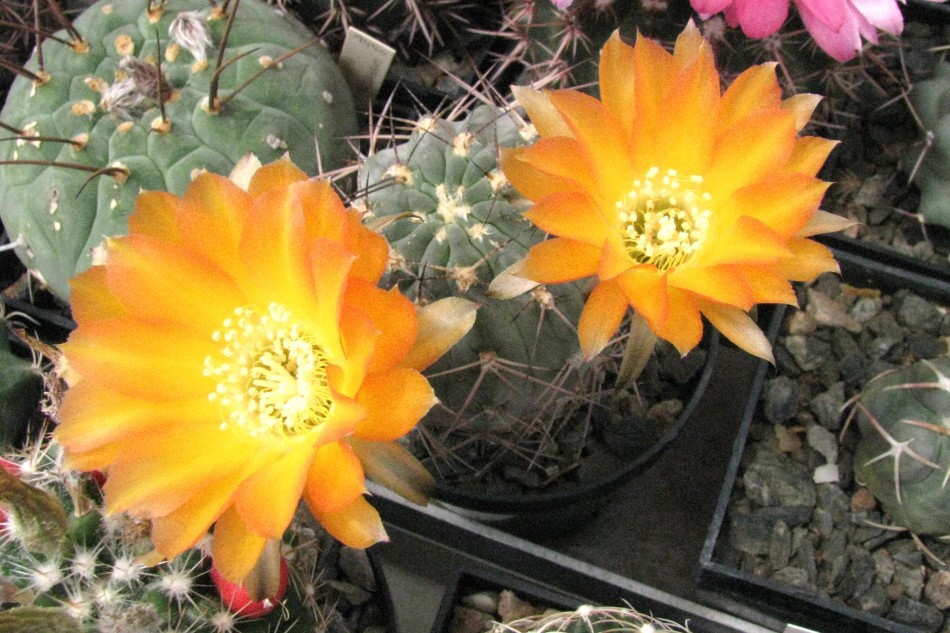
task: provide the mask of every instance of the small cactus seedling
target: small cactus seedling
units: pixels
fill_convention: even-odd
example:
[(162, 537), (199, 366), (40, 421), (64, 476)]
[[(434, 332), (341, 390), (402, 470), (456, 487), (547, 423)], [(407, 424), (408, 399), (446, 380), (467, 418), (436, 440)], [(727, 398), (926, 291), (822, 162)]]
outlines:
[(631, 607), (596, 607), (584, 605), (574, 611), (531, 617), (504, 624), (496, 624), (491, 633), (683, 633), (690, 633), (687, 627), (671, 621), (655, 618), (640, 612)]
[(937, 66), (934, 78), (918, 82), (911, 89), (910, 99), (926, 135), (924, 148), (905, 162), (905, 168), (920, 189), (921, 195), (918, 214), (928, 222), (950, 228), (950, 62), (941, 62)]
[(856, 418), (860, 432), (860, 439), (855, 451), (855, 475), (880, 501), (895, 523), (918, 534), (950, 535), (950, 488), (947, 484), (950, 473), (950, 358), (925, 360), (881, 374), (868, 383), (854, 401), (852, 415)]
[(350, 152), (342, 138), (356, 131), (353, 100), (334, 61), (303, 26), (258, 0), (218, 4), (204, 0), (101, 0), (84, 11), (69, 28), (45, 39), (13, 83), (0, 117), (0, 217), (21, 259), (62, 300), (68, 300), (68, 279), (89, 266), (94, 250), (108, 236), (124, 234), (135, 197), (144, 189), (182, 193), (197, 169), (227, 174), (240, 157), (251, 151), (267, 162), (289, 152), (294, 162), (309, 173), (340, 167)]
[(472, 331), (431, 370), (430, 379), (443, 406), (429, 414), (428, 423), (435, 423), (448, 412), (449, 425), (466, 419), (476, 430), (513, 425), (521, 416), (529, 420), (569, 393), (577, 366), (570, 360), (579, 356), (576, 332), (571, 324), (576, 323), (584, 300), (577, 284), (565, 284), (552, 291), (539, 287), (515, 300), (498, 300), (485, 295), (490, 280), (524, 256), (530, 246), (545, 237), (521, 215), (526, 201), (507, 183), (497, 164), (500, 148), (525, 144), (535, 139), (533, 128), (497, 107), (483, 104), (458, 121), (426, 115), (416, 126), (407, 142), (372, 154), (360, 168), (359, 183), (368, 189), (364, 205), (390, 241), (394, 272), (392, 278), (420, 303), (455, 294), (482, 304)]

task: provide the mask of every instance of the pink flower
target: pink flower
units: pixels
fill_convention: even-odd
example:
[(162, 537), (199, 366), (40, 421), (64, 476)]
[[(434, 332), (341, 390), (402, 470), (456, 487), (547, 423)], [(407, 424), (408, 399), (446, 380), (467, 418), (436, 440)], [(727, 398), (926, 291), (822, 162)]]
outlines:
[[(903, 18), (896, 0), (794, 0), (804, 24), (818, 45), (834, 58), (842, 62), (852, 59), (862, 49), (862, 37), (876, 44), (878, 40), (877, 29), (882, 30), (893, 35), (899, 35), (903, 28)], [(787, 17), (789, 0), (691, 0), (692, 6), (704, 19), (721, 11), (731, 26), (739, 26), (748, 37), (761, 38), (775, 33)], [(928, 0), (940, 3), (945, 0)]]
[(574, 0), (551, 0), (553, 5), (560, 10), (565, 10), (572, 4)]

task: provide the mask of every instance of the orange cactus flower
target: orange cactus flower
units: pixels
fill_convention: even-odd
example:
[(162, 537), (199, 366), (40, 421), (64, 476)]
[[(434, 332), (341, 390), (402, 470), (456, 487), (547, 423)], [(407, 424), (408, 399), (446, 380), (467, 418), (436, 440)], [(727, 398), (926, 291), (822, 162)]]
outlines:
[(64, 447), (68, 467), (106, 471), (105, 509), (151, 519), (151, 535), (158, 554), (168, 559), (196, 544), (214, 524), (213, 555), (216, 570), (237, 583), (249, 574), (268, 540), (282, 538), (302, 497), (326, 530), (347, 545), (363, 548), (387, 537), (379, 516), (364, 498), (366, 474), (415, 501), (423, 502), (432, 478), (395, 440), (409, 431), (437, 400), (421, 371), (465, 334), (474, 321), (474, 305), (456, 298), (418, 309), (401, 294), (376, 287), (389, 259), (386, 240), (361, 224), (359, 213), (345, 208), (326, 180), (309, 179), (286, 158), (241, 176), (242, 184), (208, 173), (199, 175), (181, 198), (162, 192), (143, 192), (130, 219), (130, 235), (109, 241), (104, 262), (73, 279), (71, 304), (78, 327), (63, 348), (70, 382), (55, 435)]
[(783, 99), (772, 63), (753, 67), (742, 73), (723, 94), (712, 50), (691, 22), (677, 39), (673, 54), (643, 36), (631, 47), (615, 32), (603, 49), (600, 62), (600, 100), (574, 90), (544, 91), (515, 87), (515, 94), (542, 138), (531, 147), (504, 150), (502, 166), (509, 181), (535, 204), (526, 217), (553, 237), (536, 245), (508, 275), (516, 280), (550, 284), (597, 276), (578, 324), (580, 343), (587, 359), (597, 354), (613, 336), (631, 305), (652, 330), (685, 353), (701, 341), (703, 317), (739, 346), (761, 357), (772, 358), (767, 340), (746, 312), (759, 302), (796, 303), (790, 280), (809, 280), (838, 266), (828, 250), (807, 237), (843, 227), (833, 216), (817, 209), (828, 184), (814, 177), (835, 144), (829, 140), (799, 135), (820, 99), (812, 94)]

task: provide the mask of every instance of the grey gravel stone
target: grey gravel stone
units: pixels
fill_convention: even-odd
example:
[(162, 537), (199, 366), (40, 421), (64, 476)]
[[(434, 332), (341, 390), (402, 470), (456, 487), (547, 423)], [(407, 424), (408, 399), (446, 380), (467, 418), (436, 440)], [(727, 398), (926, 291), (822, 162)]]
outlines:
[(794, 418), (800, 409), (800, 394), (798, 382), (787, 376), (779, 376), (766, 382), (763, 388), (762, 396), (763, 412), (767, 420), (775, 424), (783, 423)]
[(881, 296), (876, 297), (859, 297), (851, 307), (849, 312), (854, 319), (861, 323), (866, 323), (879, 313), (884, 305)]
[(341, 547), (339, 554), (338, 563), (345, 577), (353, 584), (370, 592), (375, 592), (377, 588), (376, 578), (368, 556), (365, 550), (347, 547)]
[(852, 546), (847, 549), (849, 561), (848, 565), (837, 586), (838, 592), (848, 598), (858, 598), (869, 589), (874, 579), (875, 563), (870, 553), (860, 547)]
[(935, 333), (939, 331), (942, 316), (934, 304), (914, 293), (895, 293), (896, 316), (898, 323), (907, 327), (913, 331), (922, 330), (928, 332)]
[(817, 424), (813, 424), (806, 429), (806, 436), (809, 446), (821, 455), (827, 463), (836, 463), (838, 455), (838, 442), (837, 437), (825, 428)]
[[(834, 384), (828, 389), (814, 397), (809, 404), (810, 409), (814, 414), (819, 424), (830, 431), (838, 431), (841, 427), (841, 409), (845, 402), (845, 394), (844, 383), (840, 381)], [(835, 442), (837, 447), (837, 438)]]
[(932, 573), (925, 586), (924, 595), (929, 603), (942, 610), (950, 609), (950, 571), (940, 571)]
[(863, 611), (869, 613), (880, 616), (885, 614), (890, 604), (890, 601), (886, 589), (879, 583), (876, 582), (856, 600), (856, 606)]
[(797, 567), (789, 566), (777, 570), (771, 577), (772, 580), (782, 584), (800, 588), (813, 588), (809, 580), (808, 573), (804, 570)]
[(804, 371), (815, 371), (831, 360), (832, 356), (832, 350), (830, 344), (815, 337), (798, 335), (785, 337), (785, 346), (792, 355), (800, 369)]
[(889, 618), (897, 622), (916, 628), (927, 633), (937, 633), (943, 624), (944, 617), (940, 610), (933, 606), (906, 598), (901, 598), (893, 604), (888, 614)]
[(782, 568), (787, 567), (792, 553), (792, 535), (788, 525), (783, 521), (779, 520), (773, 525), (769, 542), (768, 557), (772, 568), (777, 570)]

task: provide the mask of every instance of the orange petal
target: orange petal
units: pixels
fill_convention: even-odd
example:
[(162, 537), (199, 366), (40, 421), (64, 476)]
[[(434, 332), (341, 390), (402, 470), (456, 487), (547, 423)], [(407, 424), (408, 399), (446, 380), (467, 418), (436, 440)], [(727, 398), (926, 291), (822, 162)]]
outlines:
[(623, 242), (619, 232), (611, 232), (603, 244), (601, 250), (601, 258), (598, 267), (597, 274), (601, 280), (609, 280), (625, 272), (638, 264), (630, 256)]
[(599, 248), (564, 238), (552, 238), (539, 243), (531, 247), (519, 274), (540, 283), (560, 283), (574, 280), (589, 276), (597, 272), (600, 260), (601, 253)]
[(390, 540), (389, 539), (378, 513), (364, 498), (360, 497), (344, 508), (330, 513), (315, 511), (311, 505), (314, 515), (325, 529), (345, 546), (356, 548), (366, 548), (378, 542)]
[(96, 320), (128, 316), (128, 311), (109, 291), (105, 266), (94, 266), (70, 280), (71, 293), (70, 298), (70, 306), (74, 320), (79, 323), (85, 323)]
[(737, 269), (731, 266), (722, 266), (705, 266), (701, 267), (685, 266), (675, 270), (668, 275), (668, 282), (670, 286), (691, 292), (697, 295), (747, 310), (753, 306), (753, 292)]
[(166, 515), (153, 518), (151, 522), (150, 537), (156, 548), (163, 556), (169, 560), (197, 543), (207, 532), (209, 528), (229, 505), (234, 494), (240, 484), (252, 470), (255, 465), (250, 463), (244, 467), (236, 470), (228, 476), (207, 481), (201, 490), (176, 510)]
[(362, 464), (351, 448), (342, 442), (334, 442), (319, 447), (315, 452), (309, 470), (303, 492), (304, 497), (310, 509), (316, 514), (331, 514), (345, 509), (362, 496), (365, 491), (365, 478)]
[(724, 129), (757, 112), (781, 108), (781, 89), (778, 83), (775, 70), (777, 63), (771, 62), (751, 67), (741, 73), (723, 93), (718, 113), (717, 128)]
[(653, 328), (657, 335), (675, 346), (683, 356), (701, 342), (703, 327), (702, 320), (692, 293), (675, 288), (668, 288), (668, 319), (657, 328)]
[(266, 306), (273, 302), (283, 305), (299, 320), (318, 312), (318, 307), (313, 295), (313, 281), (309, 261), (306, 221), (300, 199), (292, 189), (270, 189), (254, 200), (241, 238), (240, 253), (245, 268), (258, 295), (254, 297), (253, 304)]
[(576, 140), (565, 137), (540, 138), (532, 147), (502, 148), (499, 163), (508, 181), (524, 196), (530, 200), (539, 200), (549, 195), (564, 191), (583, 191), (594, 181), (589, 165), (583, 161), (578, 161), (577, 157), (581, 150)]
[(366, 280), (373, 284), (377, 283), (387, 267), (389, 262), (389, 248), (388, 243), (384, 237), (370, 230), (363, 225), (360, 213), (355, 210), (349, 210), (347, 214), (348, 229), (346, 243), (349, 250), (358, 256), (351, 271), (352, 276)]
[(768, 339), (755, 322), (743, 311), (737, 308), (708, 301), (700, 301), (699, 306), (703, 314), (717, 330), (740, 348), (751, 354), (774, 364), (774, 360)]
[(753, 114), (723, 131), (714, 150), (711, 164), (703, 184), (715, 201), (725, 201), (738, 189), (761, 180), (766, 180), (780, 170), (788, 161), (795, 143), (794, 117), (792, 113), (780, 110), (770, 110)]
[(248, 529), (235, 508), (231, 506), (219, 517), (215, 524), (212, 553), (213, 564), (224, 577), (235, 583), (241, 583), (248, 575), (256, 563), (263, 549), (267, 539), (259, 536)]
[(808, 123), (813, 113), (817, 106), (823, 98), (822, 96), (808, 93), (802, 93), (790, 97), (782, 101), (781, 107), (793, 113), (796, 119), (796, 130), (801, 131)]
[(351, 437), (346, 440), (362, 463), (367, 477), (393, 491), (415, 504), (426, 505), (430, 494), (435, 485), (435, 480), (426, 468), (407, 450), (397, 443), (391, 442), (378, 442), (366, 441), (356, 437)]
[(300, 441), (283, 455), (261, 468), (242, 483), (237, 491), (234, 501), (234, 507), (248, 527), (258, 535), (271, 538), (280, 538), (290, 523), (299, 504), (314, 453), (312, 444)]
[(99, 470), (105, 472), (108, 468), (115, 460), (117, 455), (127, 450), (126, 446), (120, 442), (115, 442), (79, 452), (66, 452), (64, 459), (64, 467), (72, 470), (85, 471)]
[(310, 256), (315, 304), (314, 311), (305, 316), (314, 324), (314, 330), (310, 333), (318, 337), (318, 343), (326, 353), (331, 362), (336, 363), (342, 360), (343, 352), (339, 330), (339, 322), (350, 270), (355, 257), (338, 242), (327, 239), (317, 239), (310, 243)]
[(605, 281), (596, 285), (587, 300), (578, 322), (578, 335), (585, 359), (589, 360), (595, 357), (608, 343), (619, 327), (630, 305), (629, 301), (616, 281)]
[(133, 315), (147, 322), (167, 322), (208, 335), (220, 328), (225, 318), (231, 315), (235, 308), (243, 305), (246, 301), (228, 275), (206, 260), (176, 246), (146, 236), (138, 235), (114, 241), (110, 247), (106, 276), (111, 292)]
[(380, 333), (368, 371), (373, 372), (385, 371), (399, 364), (412, 348), (417, 336), (416, 307), (395, 288), (388, 292), (381, 290), (374, 285), (358, 280), (351, 280), (346, 290), (344, 301), (347, 305), (358, 309), (369, 318)]
[(645, 319), (655, 333), (670, 315), (667, 277), (665, 271), (660, 271), (652, 266), (641, 265), (631, 269), (616, 278), (620, 287), (630, 303), (639, 314)]
[(155, 431), (156, 427), (185, 418), (215, 420), (220, 414), (218, 405), (209, 401), (206, 396), (181, 401), (161, 402), (126, 397), (84, 380), (68, 389), (59, 412), (60, 423), (55, 430), (56, 439), (69, 451), (86, 451), (98, 446)]
[(784, 171), (805, 174), (811, 176), (817, 174), (834, 148), (838, 145), (838, 141), (817, 137), (805, 136), (797, 139), (794, 149), (788, 161), (784, 167)]
[(254, 456), (253, 449), (243, 442), (236, 441), (233, 432), (220, 430), (216, 425), (206, 425), (184, 418), (176, 426), (148, 436), (125, 441), (126, 451), (109, 467), (109, 476), (104, 488), (106, 509), (111, 513), (129, 511), (134, 514), (152, 517), (165, 515), (173, 511), (202, 490), (206, 482), (229, 476)]
[(398, 368), (392, 370), (368, 375), (356, 397), (367, 411), (367, 417), (357, 425), (356, 434), (359, 438), (376, 441), (392, 441), (408, 433), (436, 403), (437, 399), (427, 379), (414, 369)]
[(190, 184), (183, 197), (175, 220), (182, 237), (182, 242), (188, 248), (232, 275), (239, 276), (243, 269), (239, 259), (238, 250), (242, 229), (246, 221), (252, 198), (228, 179), (205, 172)]
[(722, 216), (727, 217), (749, 216), (764, 223), (772, 230), (786, 238), (793, 236), (806, 225), (817, 209), (830, 183), (825, 182), (803, 174), (791, 173), (773, 177), (767, 180), (750, 185), (736, 191), (722, 207)]
[(607, 237), (608, 227), (597, 207), (597, 203), (585, 193), (566, 191), (545, 197), (523, 215), (545, 232), (596, 247), (601, 245)]
[(282, 158), (262, 166), (255, 171), (248, 186), (248, 193), (255, 198), (270, 189), (284, 189), (295, 183), (309, 179), (307, 174), (295, 166), (287, 154)]
[(821, 274), (827, 272), (839, 272), (839, 266), (832, 253), (828, 248), (812, 240), (801, 238), (794, 238), (789, 242), (788, 246), (793, 255), (791, 259), (783, 260), (774, 266), (789, 280), (806, 282), (811, 281)]
[(179, 234), (175, 220), (177, 206), (179, 202), (179, 198), (169, 193), (161, 191), (142, 191), (136, 200), (133, 213), (129, 217), (129, 235), (136, 234), (147, 235), (168, 241), (177, 242)]
[(663, 111), (667, 121), (676, 121), (675, 125), (657, 125), (654, 143), (663, 149), (663, 168), (674, 169), (683, 174), (701, 174), (705, 172), (711, 156), (715, 129), (711, 120), (711, 113), (716, 112), (720, 98), (719, 77), (711, 50), (696, 28), (687, 27), (677, 40), (675, 56), (680, 70), (674, 80), (675, 89), (671, 90), (664, 100)]
[(549, 93), (536, 90), (528, 87), (512, 86), (512, 92), (520, 105), (524, 108), (536, 130), (544, 138), (556, 136), (571, 136), (571, 131), (549, 99)]
[(61, 347), (69, 363), (83, 378), (130, 397), (159, 401), (173, 401), (205, 396), (212, 391), (212, 383), (202, 375), (203, 359), (214, 351), (210, 337), (201, 337), (181, 329), (177, 324), (151, 325), (129, 318), (118, 318), (85, 323), (72, 333), (68, 342)]
[(731, 264), (763, 264), (770, 263), (782, 258), (787, 258), (790, 254), (787, 248), (788, 237), (782, 236), (755, 218), (744, 215), (731, 225), (714, 232), (703, 246), (701, 251), (697, 252), (689, 262), (690, 266), (704, 267)]
[(349, 221), (344, 205), (327, 180), (323, 179), (309, 179), (297, 183), (290, 187), (296, 205), (299, 205), (306, 224), (306, 239), (311, 240), (323, 238), (346, 243), (349, 230)]
[[(604, 130), (619, 130), (623, 128), (616, 118), (601, 102), (587, 94), (573, 90), (562, 90), (549, 93), (549, 99), (569, 126), (593, 172), (595, 187), (594, 191), (603, 199), (613, 201), (620, 199), (628, 190), (633, 170), (629, 157), (629, 147), (623, 135), (608, 133)], [(575, 161), (580, 157), (575, 155)]]
[(465, 336), (475, 323), (477, 304), (457, 297), (449, 297), (434, 302), (417, 310), (417, 337), (412, 349), (402, 362), (402, 366), (422, 371), (436, 361), (455, 344)]
[(604, 104), (614, 115), (621, 125), (627, 139), (631, 138), (635, 122), (634, 101), (634, 78), (630, 71), (634, 64), (634, 48), (623, 41), (618, 28), (608, 39), (601, 52), (599, 71), (599, 82), (601, 98)]
[(666, 148), (657, 148), (654, 143), (658, 129), (666, 119), (664, 103), (676, 72), (674, 57), (655, 41), (638, 34), (634, 52), (634, 63), (632, 69), (634, 80), (635, 113), (632, 143), (636, 163), (633, 167), (638, 173), (658, 164), (658, 158)]
[(366, 375), (381, 332), (367, 315), (357, 308), (344, 304), (340, 319), (340, 334), (343, 348), (344, 358), (335, 365), (329, 368), (334, 371), (329, 372), (332, 387), (347, 397), (354, 397)]
[(797, 298), (793, 288), (786, 278), (769, 267), (757, 266), (737, 266), (738, 270), (743, 274), (753, 293), (753, 300), (756, 304), (761, 303), (768, 303), (797, 305)]

